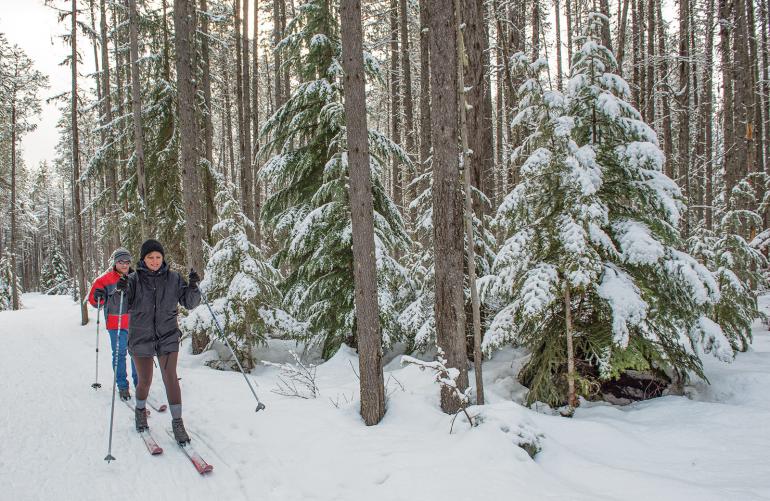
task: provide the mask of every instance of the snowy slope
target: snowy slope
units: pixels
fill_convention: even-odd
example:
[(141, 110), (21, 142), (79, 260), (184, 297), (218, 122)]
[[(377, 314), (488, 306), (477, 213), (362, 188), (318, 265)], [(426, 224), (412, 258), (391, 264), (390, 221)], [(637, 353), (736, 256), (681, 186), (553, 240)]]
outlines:
[[(691, 398), (667, 397), (623, 407), (590, 404), (580, 408), (573, 419), (540, 414), (511, 402), (523, 394), (511, 367), (512, 350), (502, 352), (485, 364), (488, 406), (472, 410), (483, 415), (483, 424), (472, 430), (458, 418), (454, 434), (448, 435), (450, 419), (438, 410), (438, 394), (429, 374), (391, 362), (387, 368), (400, 384), (390, 380), (388, 414), (379, 426), (366, 428), (357, 416), (355, 354), (345, 349), (318, 369), (319, 398), (311, 401), (274, 395), (276, 368), (261, 366), (254, 371), (254, 382), (268, 409), (255, 414), (253, 400), (240, 374), (212, 370), (201, 364), (207, 356), (193, 357), (185, 345), (179, 369), (183, 393), (185, 421), (201, 454), (216, 467), (210, 476), (200, 477), (166, 434), (171, 416), (153, 413), (149, 423), (165, 453), (151, 458), (133, 429), (133, 417), (126, 405), (116, 405), (113, 453), (118, 461), (106, 465), (111, 376), (108, 337), (101, 333), (100, 391), (92, 391), (95, 323), (80, 328), (78, 308), (67, 297), (25, 295), (25, 310), (0, 314), (0, 500), (97, 499), (359, 500), (465, 499), (570, 500), (770, 500), (770, 404), (770, 334), (757, 322), (753, 352), (741, 354), (731, 366), (708, 360), (706, 370), (713, 385), (697, 384), (687, 390)], [(535, 461), (515, 445), (517, 433), (539, 433), (542, 450)], [(273, 359), (286, 347), (276, 343), (264, 356)], [(162, 384), (157, 376), (152, 394), (162, 396)], [(766, 311), (770, 300), (762, 298)]]

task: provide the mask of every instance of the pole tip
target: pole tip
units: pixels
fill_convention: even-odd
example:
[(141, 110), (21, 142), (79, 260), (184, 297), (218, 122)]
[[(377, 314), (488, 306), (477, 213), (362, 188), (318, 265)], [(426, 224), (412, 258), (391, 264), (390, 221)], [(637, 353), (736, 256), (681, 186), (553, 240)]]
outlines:
[(255, 412), (257, 412), (261, 410), (265, 409), (265, 405), (263, 403), (259, 402), (256, 408)]
[(108, 464), (112, 461), (117, 459), (110, 454), (109, 454), (103, 459), (108, 462)]
[(100, 389), (102, 385), (98, 383), (94, 383), (90, 386), (95, 390)]

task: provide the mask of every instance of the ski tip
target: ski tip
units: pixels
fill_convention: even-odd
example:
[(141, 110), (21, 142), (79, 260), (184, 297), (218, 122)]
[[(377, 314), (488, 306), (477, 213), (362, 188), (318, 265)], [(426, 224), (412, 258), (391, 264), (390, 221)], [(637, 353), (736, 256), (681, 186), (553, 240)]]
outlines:
[(207, 464), (202, 468), (201, 468), (200, 472), (202, 475), (208, 473), (212, 472), (214, 468), (213, 465)]
[(163, 453), (163, 449), (160, 447), (154, 448), (151, 452), (152, 455), (159, 455)]
[(103, 459), (108, 462), (108, 464), (112, 461), (113, 461), (117, 459), (110, 454), (109, 454)]
[(257, 412), (265, 409), (265, 405), (263, 403), (259, 402), (256, 408), (255, 412)]

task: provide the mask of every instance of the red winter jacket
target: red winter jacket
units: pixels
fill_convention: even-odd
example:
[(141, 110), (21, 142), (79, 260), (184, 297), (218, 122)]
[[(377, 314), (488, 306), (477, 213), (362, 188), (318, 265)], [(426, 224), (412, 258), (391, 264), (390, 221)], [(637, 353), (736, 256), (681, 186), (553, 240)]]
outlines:
[[(113, 268), (108, 271), (96, 279), (92, 285), (89, 294), (89, 302), (93, 307), (97, 307), (97, 303), (94, 294), (95, 290), (100, 288), (105, 290), (108, 297), (112, 294), (121, 275)], [(103, 302), (101, 305), (105, 312), (106, 320), (106, 327), (109, 331), (118, 329), (118, 307), (113, 311), (108, 307), (108, 303)], [(120, 322), (120, 330), (129, 329), (129, 314), (123, 312)], [(124, 303), (123, 308), (124, 312), (128, 311), (128, 305)]]

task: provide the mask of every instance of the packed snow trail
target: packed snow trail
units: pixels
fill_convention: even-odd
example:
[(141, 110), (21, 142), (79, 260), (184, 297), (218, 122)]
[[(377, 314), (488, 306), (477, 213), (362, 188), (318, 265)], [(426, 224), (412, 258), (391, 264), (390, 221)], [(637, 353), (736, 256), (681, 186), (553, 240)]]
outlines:
[[(752, 352), (740, 354), (732, 366), (709, 360), (705, 369), (713, 385), (698, 383), (688, 388), (689, 397), (666, 397), (621, 407), (587, 403), (570, 419), (538, 413), (515, 404), (524, 392), (513, 376), (521, 362), (514, 350), (504, 350), (484, 365), (488, 405), (471, 411), (483, 414), (483, 422), (472, 430), (458, 417), (453, 435), (448, 434), (450, 418), (438, 409), (438, 392), (429, 375), (413, 367), (400, 368), (396, 360), (388, 363), (385, 379), (392, 373), (400, 384), (389, 382), (388, 412), (380, 425), (366, 428), (358, 415), (355, 353), (345, 348), (317, 369), (320, 398), (308, 400), (273, 395), (278, 369), (259, 365), (252, 377), (268, 409), (254, 414), (253, 399), (240, 374), (213, 370), (202, 364), (214, 355), (191, 356), (188, 343), (183, 343), (179, 366), (184, 404), (184, 417), (195, 447), (216, 469), (202, 478), (169, 437), (170, 414), (152, 412), (148, 422), (164, 454), (151, 457), (134, 428), (133, 415), (125, 405), (116, 405), (113, 444), (114, 463), (106, 464), (112, 376), (108, 335), (100, 335), (100, 390), (93, 391), (95, 321), (81, 328), (78, 307), (67, 297), (26, 294), (21, 312), (0, 312), (0, 500), (82, 499), (235, 500), (415, 500), (419, 499), (616, 500), (770, 500), (770, 402), (770, 335), (757, 321)], [(517, 430), (541, 434), (542, 451), (534, 462), (514, 443)], [(259, 356), (274, 361), (286, 361), (292, 344), (275, 342)], [(166, 401), (159, 377), (151, 390), (158, 401)], [(761, 298), (765, 311), (770, 301)]]

